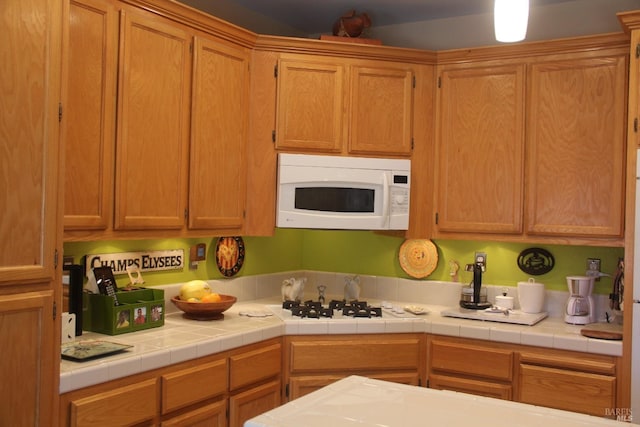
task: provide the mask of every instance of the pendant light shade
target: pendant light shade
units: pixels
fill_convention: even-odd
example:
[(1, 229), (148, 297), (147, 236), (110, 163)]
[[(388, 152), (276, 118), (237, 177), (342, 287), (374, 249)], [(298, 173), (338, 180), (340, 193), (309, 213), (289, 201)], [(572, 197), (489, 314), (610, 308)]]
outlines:
[(523, 40), (526, 35), (529, 11), (529, 0), (495, 0), (494, 9), (494, 23), (496, 40), (500, 42), (515, 42)]

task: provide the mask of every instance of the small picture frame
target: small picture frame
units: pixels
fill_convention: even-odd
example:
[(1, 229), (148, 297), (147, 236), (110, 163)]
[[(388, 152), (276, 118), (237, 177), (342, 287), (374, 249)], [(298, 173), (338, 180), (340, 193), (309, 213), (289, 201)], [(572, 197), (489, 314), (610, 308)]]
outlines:
[(147, 315), (145, 306), (141, 306), (143, 307), (138, 307), (134, 309), (134, 323), (137, 325), (141, 325), (146, 323), (146, 319)]
[(158, 322), (162, 321), (163, 317), (163, 306), (160, 304), (155, 304), (151, 306), (150, 322)]
[(129, 309), (122, 309), (124, 310), (119, 310), (116, 319), (116, 329), (122, 329), (129, 328), (131, 324), (131, 314)]

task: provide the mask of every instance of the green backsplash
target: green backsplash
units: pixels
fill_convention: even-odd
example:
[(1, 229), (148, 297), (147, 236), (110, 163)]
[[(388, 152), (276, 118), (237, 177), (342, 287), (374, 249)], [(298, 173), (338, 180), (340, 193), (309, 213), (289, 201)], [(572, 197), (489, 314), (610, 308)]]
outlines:
[[(311, 270), (394, 277), (410, 278), (401, 268), (398, 261), (398, 251), (404, 239), (367, 231), (351, 231), (276, 229), (274, 237), (244, 237), (246, 254), (244, 264), (238, 276), (247, 276), (294, 270)], [(550, 273), (535, 277), (536, 281), (544, 283), (548, 289), (566, 290), (566, 275), (584, 275), (587, 258), (600, 258), (602, 272), (615, 275), (618, 258), (625, 254), (622, 248), (543, 245), (473, 241), (435, 240), (439, 258), (436, 270), (424, 280), (451, 281), (449, 261), (456, 260), (461, 267), (472, 262), (476, 251), (487, 252), (487, 270), (483, 278), (484, 283), (496, 285), (515, 286), (518, 281), (527, 280), (529, 276), (518, 268), (516, 261), (520, 252), (532, 246), (541, 247), (552, 253), (555, 259), (555, 267)], [(74, 256), (76, 262), (80, 262), (81, 257), (87, 254), (146, 251), (153, 250), (184, 249), (187, 266), (189, 248), (198, 243), (207, 243), (207, 261), (199, 263), (197, 270), (191, 270), (187, 267), (182, 271), (147, 272), (142, 275), (148, 285), (156, 285), (183, 282), (194, 279), (219, 279), (224, 277), (217, 270), (214, 253), (217, 237), (205, 239), (171, 239), (64, 243), (65, 256)], [(596, 283), (596, 293), (607, 294), (611, 291), (612, 279), (605, 277)], [(460, 282), (469, 282), (473, 275), (459, 269)], [(129, 280), (125, 275), (117, 277), (119, 286), (125, 286)]]

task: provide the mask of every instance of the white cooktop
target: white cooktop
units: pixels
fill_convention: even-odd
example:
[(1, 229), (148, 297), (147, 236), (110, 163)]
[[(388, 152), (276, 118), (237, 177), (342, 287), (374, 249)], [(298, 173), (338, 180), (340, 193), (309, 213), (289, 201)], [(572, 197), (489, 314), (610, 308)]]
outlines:
[(508, 315), (506, 315), (502, 312), (495, 312), (484, 310), (472, 310), (459, 307), (453, 307), (443, 310), (441, 313), (442, 316), (475, 320), (490, 321), (504, 323), (527, 325), (531, 326), (537, 323), (547, 317), (548, 313), (544, 312), (533, 314), (525, 313), (519, 310), (510, 310)]
[(497, 427), (537, 427), (541, 425), (548, 427), (629, 426), (626, 423), (570, 412), (456, 392), (399, 384), (356, 376), (350, 376), (247, 421), (243, 427), (354, 427), (405, 427), (428, 426), (467, 427), (474, 425)]

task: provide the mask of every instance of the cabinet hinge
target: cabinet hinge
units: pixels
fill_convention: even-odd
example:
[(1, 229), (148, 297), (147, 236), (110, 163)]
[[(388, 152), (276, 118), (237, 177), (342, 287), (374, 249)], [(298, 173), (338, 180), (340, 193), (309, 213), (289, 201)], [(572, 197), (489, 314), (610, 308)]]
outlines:
[(285, 387), (285, 397), (288, 398), (289, 398), (289, 384), (286, 384)]
[(634, 121), (634, 126), (633, 124), (634, 132), (637, 133), (638, 131), (638, 118), (635, 118)]
[(60, 102), (59, 101), (58, 118), (59, 122), (61, 122), (62, 121), (63, 111), (62, 103)]
[(54, 269), (57, 269), (58, 263), (58, 255), (59, 257), (58, 251), (56, 248), (54, 251), (54, 260), (53, 258)]
[(636, 58), (640, 58), (640, 43), (639, 42), (636, 46), (636, 49), (635, 54)]
[(278, 64), (275, 64), (274, 67), (274, 78), (277, 78), (278, 76)]
[(435, 224), (438, 225), (438, 223), (439, 217), (437, 211), (435, 214)]
[(274, 129), (272, 132), (272, 142), (275, 143), (276, 141), (276, 132)]
[(416, 76), (413, 76), (412, 83), (413, 88), (415, 89), (416, 87)]
[(440, 88), (441, 88), (441, 77), (438, 77), (437, 83), (437, 87)]
[(55, 320), (57, 315), (57, 304), (54, 300), (53, 305), (53, 310), (52, 314), (53, 316), (53, 320)]
[(185, 221), (188, 220), (188, 209), (185, 209), (184, 212), (184, 217)]
[(411, 141), (411, 149), (413, 152), (414, 148), (414, 139), (412, 136)]

